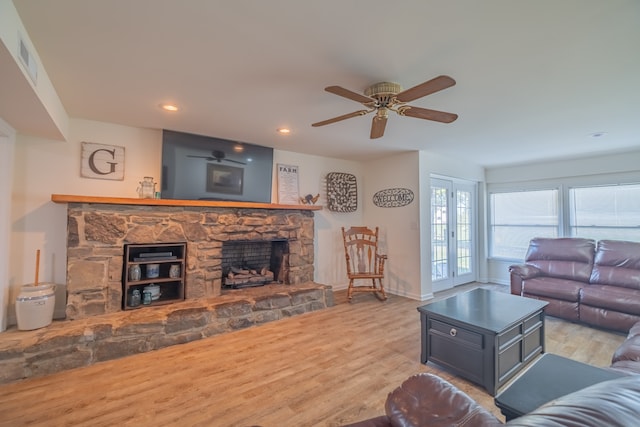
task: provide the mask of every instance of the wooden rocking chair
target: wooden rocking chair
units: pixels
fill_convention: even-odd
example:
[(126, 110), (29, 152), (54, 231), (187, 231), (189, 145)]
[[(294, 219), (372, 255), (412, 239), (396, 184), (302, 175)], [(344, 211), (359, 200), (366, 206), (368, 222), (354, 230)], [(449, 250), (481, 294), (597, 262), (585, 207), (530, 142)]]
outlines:
[[(354, 292), (373, 292), (377, 297), (383, 301), (387, 298), (382, 282), (384, 275), (384, 265), (387, 255), (382, 255), (378, 253), (378, 226), (375, 231), (363, 226), (356, 226), (346, 230), (342, 226), (342, 232), (344, 243), (347, 268), (347, 273), (349, 280), (348, 291), (347, 296), (350, 303)], [(371, 280), (372, 285), (363, 286), (363, 285), (358, 286), (354, 285), (354, 281), (360, 279)]]

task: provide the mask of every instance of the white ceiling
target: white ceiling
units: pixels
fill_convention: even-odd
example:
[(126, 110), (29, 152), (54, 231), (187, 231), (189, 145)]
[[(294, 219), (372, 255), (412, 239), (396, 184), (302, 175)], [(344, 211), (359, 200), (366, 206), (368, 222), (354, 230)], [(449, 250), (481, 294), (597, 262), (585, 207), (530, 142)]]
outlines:
[[(404, 150), (429, 150), (452, 156), (463, 156), (485, 167), (640, 149), (640, 2), (636, 0), (456, 0), (400, 0), (332, 0), (314, 1), (288, 0), (135, 0), (13, 0), (20, 17), (69, 116), (146, 128), (164, 128), (260, 144), (284, 150), (348, 159), (373, 158)], [(359, 93), (372, 84), (389, 80), (409, 88), (444, 73), (456, 79), (457, 85), (409, 104), (459, 114), (459, 119), (450, 125), (391, 114), (383, 139), (369, 140), (372, 113), (314, 129), (312, 123), (361, 109), (361, 104), (323, 91), (325, 86), (338, 85)], [(172, 114), (161, 111), (158, 104), (169, 101), (178, 104), (182, 111)], [(284, 138), (275, 132), (277, 127), (291, 127), (292, 133)], [(607, 132), (602, 138), (589, 137), (594, 132)]]

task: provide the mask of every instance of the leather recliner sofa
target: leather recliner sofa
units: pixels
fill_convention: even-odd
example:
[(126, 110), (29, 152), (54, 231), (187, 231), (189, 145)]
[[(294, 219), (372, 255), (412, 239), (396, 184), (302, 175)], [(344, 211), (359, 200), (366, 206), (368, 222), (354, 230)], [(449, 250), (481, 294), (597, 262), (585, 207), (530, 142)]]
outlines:
[[(388, 395), (385, 405), (386, 414), (348, 425), (348, 427), (401, 427), (448, 426), (491, 427), (505, 425), (496, 417), (452, 384), (434, 374), (422, 373), (409, 378)], [(626, 427), (637, 426), (640, 413), (640, 383), (637, 376), (633, 375), (599, 383), (559, 398), (546, 404), (523, 416), (513, 419), (506, 423), (507, 426), (537, 426)]]
[(543, 300), (550, 304), (544, 310), (548, 315), (609, 329), (626, 332), (640, 319), (640, 243), (614, 240), (603, 240), (596, 242), (590, 239), (576, 238), (535, 238), (531, 241), (523, 264), (510, 266), (510, 282), (512, 294)]

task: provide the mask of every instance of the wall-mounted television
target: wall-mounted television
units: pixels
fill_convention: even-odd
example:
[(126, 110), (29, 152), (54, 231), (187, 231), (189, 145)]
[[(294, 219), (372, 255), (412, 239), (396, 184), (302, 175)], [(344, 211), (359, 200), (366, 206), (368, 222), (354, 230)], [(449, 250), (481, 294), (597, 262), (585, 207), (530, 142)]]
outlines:
[(163, 199), (242, 201), (271, 203), (272, 170), (273, 166), (273, 148), (223, 139), (167, 130), (163, 130), (162, 145), (162, 162), (161, 195)]

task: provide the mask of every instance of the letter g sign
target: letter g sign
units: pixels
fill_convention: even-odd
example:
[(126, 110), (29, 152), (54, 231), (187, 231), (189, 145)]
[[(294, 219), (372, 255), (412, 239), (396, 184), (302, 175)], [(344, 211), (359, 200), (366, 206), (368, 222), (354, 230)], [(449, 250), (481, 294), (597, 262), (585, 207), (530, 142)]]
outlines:
[(124, 147), (98, 144), (82, 142), (82, 152), (81, 175), (82, 177), (98, 179), (124, 180)]

